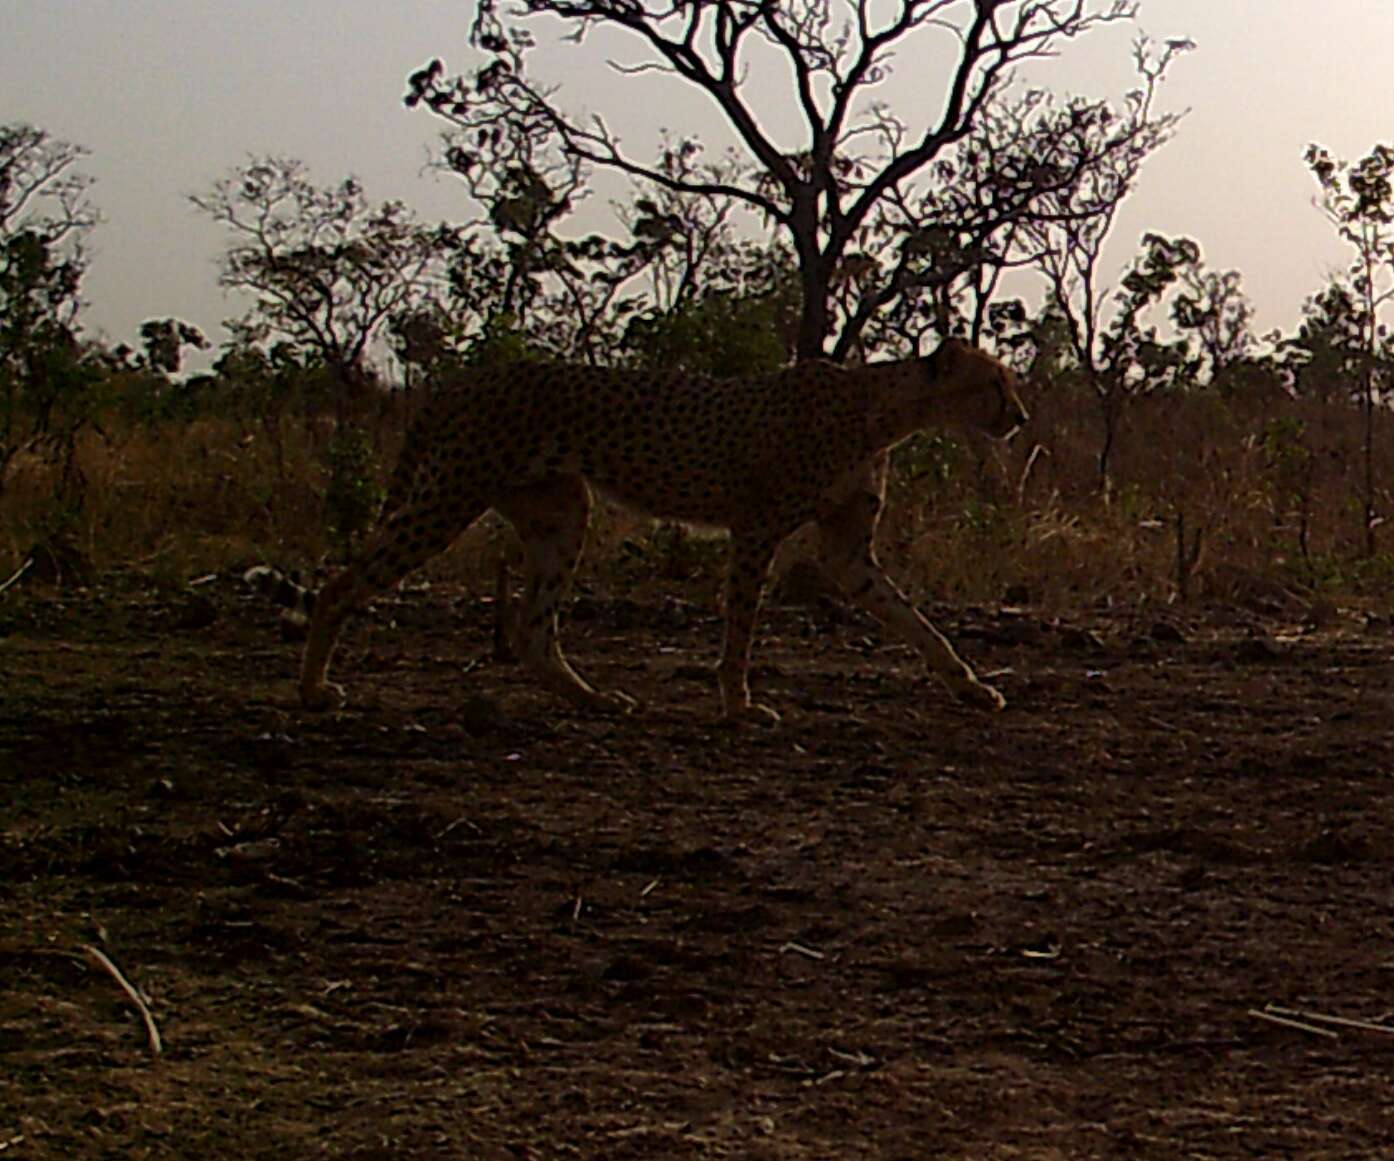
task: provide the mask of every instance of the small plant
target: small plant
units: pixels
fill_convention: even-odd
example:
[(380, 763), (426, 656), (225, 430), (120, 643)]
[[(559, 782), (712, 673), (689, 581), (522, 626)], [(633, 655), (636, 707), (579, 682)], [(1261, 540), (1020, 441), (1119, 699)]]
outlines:
[(385, 490), (380, 482), (372, 440), (366, 432), (357, 428), (345, 428), (338, 431), (329, 443), (327, 457), (330, 476), (325, 502), (328, 529), (336, 550), (346, 557), (357, 539), (371, 524), (385, 498)]
[(1267, 422), (1259, 441), (1272, 482), (1275, 516), (1281, 525), (1289, 511), (1295, 514), (1298, 522), (1297, 533), (1299, 551), (1304, 559), (1310, 556), (1310, 537), (1315, 458), (1306, 441), (1306, 426), (1301, 419), (1294, 417), (1274, 417)]
[(896, 448), (892, 462), (898, 479), (908, 485), (927, 479), (935, 486), (942, 486), (953, 478), (962, 460), (962, 446), (951, 436), (939, 431), (926, 431), (915, 434)]
[(656, 562), (661, 576), (671, 580), (689, 580), (700, 576), (719, 575), (726, 555), (725, 538), (696, 530), (682, 523), (665, 521), (657, 525), (648, 539), (647, 554)]

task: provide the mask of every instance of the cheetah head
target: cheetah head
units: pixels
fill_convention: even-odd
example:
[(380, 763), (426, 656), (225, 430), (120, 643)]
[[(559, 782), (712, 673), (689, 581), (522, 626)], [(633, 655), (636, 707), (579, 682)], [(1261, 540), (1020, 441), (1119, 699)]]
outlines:
[(996, 438), (1007, 438), (1025, 423), (1029, 415), (1017, 394), (1014, 373), (998, 360), (966, 342), (948, 338), (925, 360), (941, 405), (945, 410), (944, 420), (961, 426), (985, 431)]

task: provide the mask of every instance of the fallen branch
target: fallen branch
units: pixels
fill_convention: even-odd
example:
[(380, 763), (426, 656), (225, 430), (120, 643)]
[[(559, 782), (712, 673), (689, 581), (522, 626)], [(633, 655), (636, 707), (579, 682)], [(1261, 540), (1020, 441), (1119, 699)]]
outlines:
[(791, 941), (784, 944), (779, 949), (780, 953), (791, 953), (811, 960), (820, 961), (826, 959), (826, 953)]
[(163, 1050), (162, 1040), (157, 1026), (149, 1007), (139, 992), (122, 973), (112, 960), (98, 948), (92, 945), (84, 945), (83, 951), (113, 979), (140, 1013), (146, 1031), (150, 1050), (156, 1055), (160, 1055)]
[(1050, 456), (1049, 450), (1037, 442), (1033, 447), (1020, 474), (1017, 489), (1017, 498), (1019, 503), (1024, 503), (1026, 490), (1032, 471), (1041, 455)]
[(1268, 1011), (1256, 1009), (1248, 1009), (1247, 1014), (1252, 1017), (1288, 1028), (1331, 1039), (1339, 1038), (1338, 1033), (1330, 1029), (1320, 1027)]
[(35, 557), (31, 554), (13, 575), (0, 586), (0, 595), (2, 595), (9, 589), (15, 585), (33, 566), (35, 562)]
[(1381, 1023), (1326, 1014), (1312, 1011), (1293, 1009), (1267, 1004), (1264, 1010), (1275, 1015), (1321, 1024), (1325, 1024), (1386, 1035), (1394, 1035), (1394, 1026)]

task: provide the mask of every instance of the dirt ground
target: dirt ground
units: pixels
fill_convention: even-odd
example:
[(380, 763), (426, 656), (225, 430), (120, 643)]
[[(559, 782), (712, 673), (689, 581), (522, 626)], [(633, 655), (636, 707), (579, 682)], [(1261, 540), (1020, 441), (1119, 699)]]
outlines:
[[(490, 662), (488, 606), (442, 585), (381, 601), (349, 627), (337, 669), (352, 698), (342, 713), (308, 718), (292, 702), (298, 646), (278, 640), (275, 614), (225, 580), (171, 598), (135, 584), (65, 596), (15, 590), (0, 599), (0, 1145), (3, 1158), (476, 1158), (1374, 1158), (1394, 1156), (1394, 1034), (1347, 1026), (1290, 1028), (1252, 1014), (1268, 1005), (1379, 1023), (1394, 1009), (1394, 626), (1346, 613), (1315, 630), (1278, 616), (1211, 608), (1047, 617), (1027, 609), (939, 610), (942, 624), (1012, 702), (996, 717), (954, 705), (868, 622), (829, 603), (768, 610), (755, 685), (786, 718), (780, 728), (718, 726), (710, 670), (720, 628), (709, 607), (672, 597), (580, 600), (566, 634), (578, 667), (647, 701), (641, 716), (603, 719), (554, 704), (513, 667)], [(146, 998), (164, 1050), (154, 1055), (138, 1010), (86, 948), (99, 948)]]

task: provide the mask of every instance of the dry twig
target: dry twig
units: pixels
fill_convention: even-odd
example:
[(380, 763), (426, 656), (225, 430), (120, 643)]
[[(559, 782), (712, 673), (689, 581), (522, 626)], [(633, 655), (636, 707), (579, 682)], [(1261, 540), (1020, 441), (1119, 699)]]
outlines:
[(1019, 503), (1024, 503), (1028, 484), (1032, 471), (1041, 455), (1050, 456), (1049, 450), (1037, 442), (1033, 447), (1020, 474), (1017, 486), (1017, 498)]
[(0, 596), (4, 593), (18, 582), (35, 563), (34, 555), (30, 555), (13, 575), (2, 584), (0, 584)]
[(1329, 1029), (1320, 1027), (1265, 1010), (1249, 1009), (1247, 1013), (1252, 1017), (1292, 1029), (1331, 1039), (1338, 1039), (1338, 1033)]
[(163, 1050), (162, 1040), (153, 1015), (143, 997), (105, 953), (93, 945), (83, 945), (83, 951), (113, 979), (140, 1013), (146, 1031), (150, 1050), (156, 1055), (160, 1055)]
[(781, 953), (790, 953), (810, 959), (820, 961), (826, 959), (826, 953), (791, 941), (784, 944), (779, 949)]
[(1279, 1016), (1319, 1024), (1324, 1024), (1387, 1035), (1394, 1035), (1394, 1026), (1371, 1021), (1342, 1017), (1313, 1011), (1294, 1009), (1268, 1004), (1263, 1011)]

